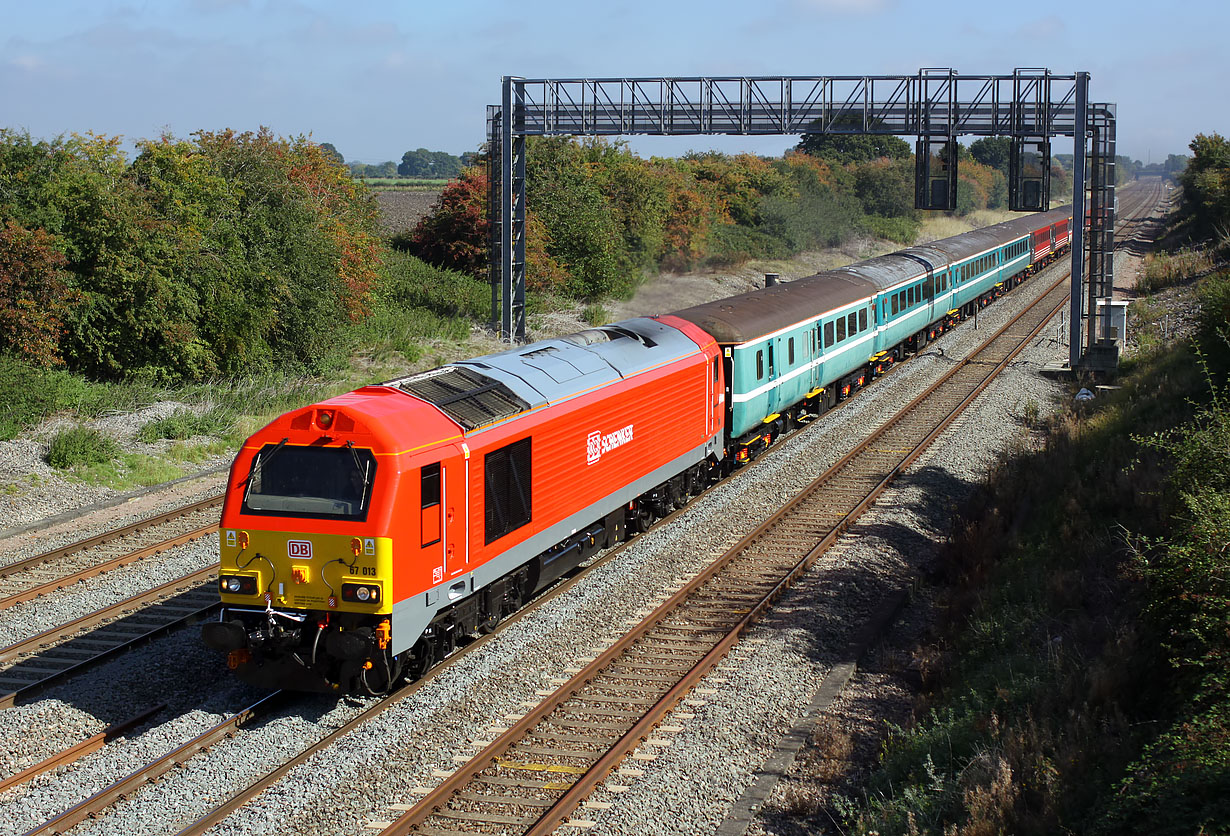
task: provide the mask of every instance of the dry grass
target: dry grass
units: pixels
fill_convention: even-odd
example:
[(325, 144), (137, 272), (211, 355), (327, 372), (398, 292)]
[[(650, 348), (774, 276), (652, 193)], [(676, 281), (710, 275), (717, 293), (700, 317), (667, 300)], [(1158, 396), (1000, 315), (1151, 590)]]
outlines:
[(924, 213), (924, 220), (915, 244), (921, 244), (950, 237), (1019, 217), (1021, 213), (1015, 213), (1002, 210), (977, 210), (965, 216), (959, 217), (936, 212)]
[(813, 755), (815, 766), (814, 777), (820, 782), (832, 784), (841, 779), (850, 766), (850, 760), (854, 752), (854, 741), (851, 734), (836, 717), (825, 715), (819, 719), (812, 733)]
[(1145, 255), (1143, 268), (1137, 275), (1135, 288), (1138, 293), (1149, 294), (1165, 288), (1174, 286), (1197, 276), (1203, 275), (1214, 269), (1214, 262), (1209, 253), (1200, 250), (1182, 249), (1172, 253), (1149, 253)]

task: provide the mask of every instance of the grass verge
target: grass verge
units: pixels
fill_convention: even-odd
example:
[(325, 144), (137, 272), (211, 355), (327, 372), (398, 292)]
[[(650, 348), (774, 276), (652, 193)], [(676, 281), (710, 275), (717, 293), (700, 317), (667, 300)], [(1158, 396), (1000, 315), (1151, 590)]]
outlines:
[(939, 561), (936, 627), (915, 652), (932, 670), (911, 723), (891, 732), (880, 765), (861, 798), (838, 800), (830, 814), (844, 817), (847, 832), (970, 836), (1000, 833), (1230, 833), (1230, 573), (1230, 395), (1224, 387), (1230, 357), (1224, 337), (1230, 276), (1218, 274), (1203, 286), (1205, 345), (1218, 352), (1204, 359), (1188, 344), (1160, 346), (1124, 364), (1119, 390), (1102, 396), (1088, 409), (1073, 409), (1048, 421), (1046, 448), (1006, 459), (962, 510)]

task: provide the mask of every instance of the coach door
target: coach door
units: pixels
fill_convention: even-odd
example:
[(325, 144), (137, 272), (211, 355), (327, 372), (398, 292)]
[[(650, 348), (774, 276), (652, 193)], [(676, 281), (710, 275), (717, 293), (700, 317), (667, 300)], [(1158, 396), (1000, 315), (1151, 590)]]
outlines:
[(822, 383), (821, 365), (820, 359), (822, 351), (822, 326), (818, 320), (809, 331), (810, 335), (810, 355), (809, 390), (813, 391), (820, 387)]
[(458, 456), (423, 466), (420, 471), (420, 555), (423, 565), (431, 567), (433, 585), (468, 568), (467, 532), (465, 523), (467, 508), (467, 493), (465, 487), (467, 461)]
[(936, 319), (935, 304), (935, 278), (933, 269), (929, 266), (927, 267), (926, 278), (922, 286), (922, 290), (923, 302), (926, 307), (927, 312), (925, 324), (929, 324)]

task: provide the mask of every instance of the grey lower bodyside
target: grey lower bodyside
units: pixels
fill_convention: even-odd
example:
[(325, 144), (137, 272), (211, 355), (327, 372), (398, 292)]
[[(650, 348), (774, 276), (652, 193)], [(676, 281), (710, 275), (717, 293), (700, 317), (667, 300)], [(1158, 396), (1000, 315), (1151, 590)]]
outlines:
[(471, 571), (457, 575), (425, 592), (395, 603), (393, 607), (391, 649), (395, 655), (411, 648), (440, 611), (461, 601), (503, 576), (512, 572), (549, 548), (610, 514), (663, 482), (712, 456), (720, 459), (723, 454), (722, 436), (719, 432), (701, 445), (546, 529)]

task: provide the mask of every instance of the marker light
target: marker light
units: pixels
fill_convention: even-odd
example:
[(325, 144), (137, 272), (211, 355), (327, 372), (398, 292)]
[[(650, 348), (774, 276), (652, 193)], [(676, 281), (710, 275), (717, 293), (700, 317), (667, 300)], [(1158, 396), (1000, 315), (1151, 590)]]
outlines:
[(380, 587), (375, 584), (357, 584), (345, 583), (342, 587), (341, 599), (345, 601), (367, 604), (379, 604), (381, 597)]
[(329, 411), (319, 411), (317, 415), (316, 423), (323, 429), (328, 429), (331, 425), (333, 421), (333, 413)]

